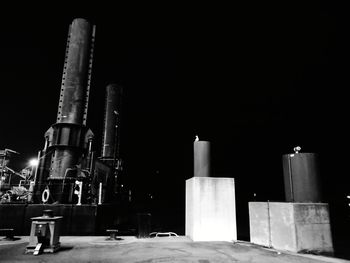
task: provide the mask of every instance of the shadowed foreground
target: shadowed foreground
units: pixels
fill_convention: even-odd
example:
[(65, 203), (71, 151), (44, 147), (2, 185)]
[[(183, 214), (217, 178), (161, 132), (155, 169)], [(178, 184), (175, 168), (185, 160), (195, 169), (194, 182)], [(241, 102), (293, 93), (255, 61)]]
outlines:
[(0, 241), (0, 262), (105, 262), (121, 262), (125, 263), (132, 262), (196, 262), (200, 263), (217, 262), (238, 262), (281, 263), (296, 262), (300, 263), (335, 262), (350, 262), (345, 260), (319, 256), (298, 254), (281, 252), (275, 250), (262, 248), (248, 243), (240, 242), (236, 243), (224, 242), (193, 242), (185, 237), (163, 237), (144, 239), (137, 239), (133, 237), (123, 237), (118, 241), (106, 241), (104, 237), (70, 237), (61, 237), (61, 243), (62, 249), (58, 252), (54, 254), (43, 254), (36, 256), (24, 253), (27, 243), (29, 237), (23, 237), (19, 240), (12, 242), (4, 241)]

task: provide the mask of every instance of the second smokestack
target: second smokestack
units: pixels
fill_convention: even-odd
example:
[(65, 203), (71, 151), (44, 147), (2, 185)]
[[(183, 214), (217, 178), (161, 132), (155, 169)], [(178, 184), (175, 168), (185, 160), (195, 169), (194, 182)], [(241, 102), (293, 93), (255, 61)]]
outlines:
[(106, 160), (114, 159), (119, 157), (119, 141), (120, 137), (119, 132), (119, 123), (121, 112), (121, 99), (123, 90), (122, 87), (116, 84), (109, 84), (106, 88), (105, 110), (104, 121), (104, 125), (103, 136), (101, 157)]

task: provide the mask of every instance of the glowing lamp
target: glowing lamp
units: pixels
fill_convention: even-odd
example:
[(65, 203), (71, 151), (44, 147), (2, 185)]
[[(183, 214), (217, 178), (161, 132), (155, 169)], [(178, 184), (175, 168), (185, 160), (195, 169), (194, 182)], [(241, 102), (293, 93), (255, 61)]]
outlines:
[(31, 159), (29, 162), (30, 165), (33, 166), (37, 166), (39, 162), (39, 160), (37, 159)]

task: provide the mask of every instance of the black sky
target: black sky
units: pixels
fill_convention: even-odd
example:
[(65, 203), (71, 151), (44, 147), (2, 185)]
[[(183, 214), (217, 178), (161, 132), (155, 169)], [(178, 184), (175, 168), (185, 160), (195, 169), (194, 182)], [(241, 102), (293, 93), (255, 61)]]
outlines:
[(116, 82), (126, 87), (123, 100), (122, 151), (125, 162), (126, 176), (132, 185), (166, 196), (183, 199), (184, 179), (192, 177), (192, 143), (195, 135), (212, 142), (214, 175), (236, 178), (238, 200), (249, 200), (254, 191), (263, 200), (283, 200), (282, 154), (289, 153), (297, 144), (306, 152), (317, 152), (322, 156), (322, 178), (327, 200), (345, 201), (344, 195), (348, 193), (348, 152), (349, 144), (348, 111), (349, 63), (348, 16), (344, 7), (335, 3), (312, 2), (305, 4), (291, 2), (282, 4), (250, 3), (231, 6), (159, 6), (125, 10), (121, 7), (91, 5), (83, 10), (65, 8), (46, 7), (50, 11), (16, 12), (13, 8), (2, 19), (0, 73), (2, 78), (0, 148), (9, 148), (20, 152), (23, 163), (43, 148), (43, 133), (55, 123), (68, 26), (74, 17), (83, 17), (96, 24), (97, 30), (88, 119), (88, 125), (95, 134), (95, 151), (100, 151), (103, 116), (104, 90), (107, 83)]

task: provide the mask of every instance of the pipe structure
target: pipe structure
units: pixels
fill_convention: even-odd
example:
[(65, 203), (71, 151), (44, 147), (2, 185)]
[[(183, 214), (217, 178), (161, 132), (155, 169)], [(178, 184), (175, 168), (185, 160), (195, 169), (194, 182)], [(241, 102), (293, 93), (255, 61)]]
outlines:
[(95, 26), (91, 26), (85, 19), (78, 18), (73, 20), (69, 28), (66, 53), (61, 88), (57, 117), (57, 122), (47, 131), (46, 135), (48, 138), (48, 149), (52, 154), (48, 180), (49, 187), (52, 200), (61, 203), (71, 203), (71, 190), (74, 185), (74, 177), (71, 172), (80, 162), (93, 137), (93, 133), (86, 127), (92, 64), (95, 33)]
[(311, 202), (313, 203), (322, 202), (321, 189), (319, 175), (318, 160), (318, 156), (314, 153), (296, 153), (292, 154), (286, 154), (282, 156), (283, 168), (286, 202), (299, 202), (306, 203)]
[(115, 193), (119, 192), (120, 178), (121, 168), (120, 149), (120, 130), (121, 108), (123, 88), (116, 84), (109, 84), (106, 88), (105, 105), (104, 122), (103, 137), (101, 151), (101, 156), (99, 159), (113, 169), (111, 176), (108, 180), (109, 183), (105, 186), (108, 193), (107, 196), (113, 197)]
[(120, 140), (119, 129), (119, 125), (121, 109), (121, 101), (123, 89), (122, 87), (115, 84), (111, 84), (106, 87), (105, 109), (104, 118), (104, 128), (102, 146), (101, 159), (114, 159), (119, 157), (119, 144)]
[(210, 146), (210, 142), (208, 141), (195, 141), (194, 144), (194, 177), (210, 177), (211, 173), (211, 167)]

